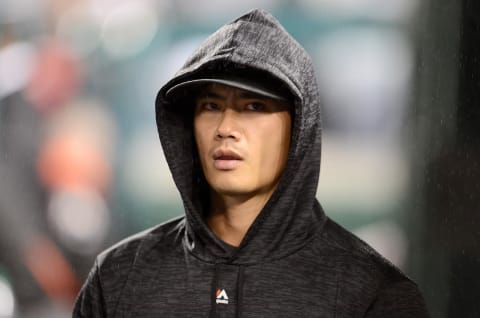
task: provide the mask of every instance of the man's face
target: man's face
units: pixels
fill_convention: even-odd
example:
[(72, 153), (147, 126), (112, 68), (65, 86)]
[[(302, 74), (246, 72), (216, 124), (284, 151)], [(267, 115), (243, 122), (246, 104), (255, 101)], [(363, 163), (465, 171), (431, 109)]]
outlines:
[(219, 84), (212, 84), (203, 89), (198, 95), (195, 101), (194, 126), (194, 132), (199, 156), (204, 174), (211, 188), (220, 195), (254, 195), (273, 192), (286, 163), (290, 143), (291, 129), (291, 116), (289, 111), (290, 103), (269, 98), (244, 90)]

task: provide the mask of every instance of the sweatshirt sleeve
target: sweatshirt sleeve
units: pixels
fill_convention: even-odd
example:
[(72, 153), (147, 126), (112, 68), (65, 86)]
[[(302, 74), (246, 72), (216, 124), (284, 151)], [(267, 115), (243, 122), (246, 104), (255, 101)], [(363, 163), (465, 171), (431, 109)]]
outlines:
[(107, 317), (105, 309), (105, 305), (99, 274), (99, 270), (98, 261), (96, 261), (92, 269), (77, 298), (73, 311), (72, 318), (96, 318)]
[(400, 281), (384, 287), (376, 299), (372, 304), (366, 314), (365, 318), (378, 318), (382, 317), (399, 318), (428, 318), (429, 316), (425, 302), (420, 292), (415, 284), (410, 281)]

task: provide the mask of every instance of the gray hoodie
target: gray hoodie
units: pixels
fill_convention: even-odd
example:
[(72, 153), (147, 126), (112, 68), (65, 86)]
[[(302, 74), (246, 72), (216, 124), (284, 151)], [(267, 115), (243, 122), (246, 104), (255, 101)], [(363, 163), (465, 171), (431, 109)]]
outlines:
[[(185, 209), (185, 215), (129, 238), (100, 254), (77, 300), (73, 317), (348, 317), (428, 317), (424, 302), (416, 285), (402, 273), (370, 247), (327, 217), (315, 197), (319, 175), (321, 151), (321, 117), (318, 92), (313, 65), (307, 53), (268, 12), (253, 10), (221, 28), (205, 40), (173, 78), (159, 90), (156, 102), (156, 119), (162, 146)], [(239, 71), (248, 70), (277, 80), (293, 99), (294, 109), (292, 136), (287, 163), (277, 188), (249, 229), (239, 247), (235, 248), (226, 244), (213, 234), (205, 221), (208, 205), (205, 194), (208, 190), (198, 161), (192, 130), (191, 100), (187, 96), (173, 101), (166, 99), (165, 94), (169, 88), (183, 81), (201, 77), (205, 74), (222, 70)]]

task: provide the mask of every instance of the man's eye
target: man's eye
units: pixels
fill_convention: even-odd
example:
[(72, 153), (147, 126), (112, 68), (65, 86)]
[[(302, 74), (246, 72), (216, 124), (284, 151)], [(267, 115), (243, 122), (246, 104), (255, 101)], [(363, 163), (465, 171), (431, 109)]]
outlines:
[(203, 110), (207, 110), (212, 111), (219, 110), (220, 108), (217, 104), (210, 102), (206, 102), (201, 105), (201, 107)]
[(249, 103), (246, 107), (247, 110), (254, 111), (261, 111), (265, 110), (265, 105), (261, 103), (257, 103), (256, 102), (252, 103)]

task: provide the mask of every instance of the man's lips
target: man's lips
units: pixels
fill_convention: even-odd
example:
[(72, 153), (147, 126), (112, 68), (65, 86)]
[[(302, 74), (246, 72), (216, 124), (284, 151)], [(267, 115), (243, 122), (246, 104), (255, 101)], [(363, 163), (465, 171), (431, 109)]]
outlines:
[(214, 167), (220, 170), (232, 170), (236, 168), (240, 164), (243, 159), (238, 153), (229, 149), (218, 149), (213, 152)]

